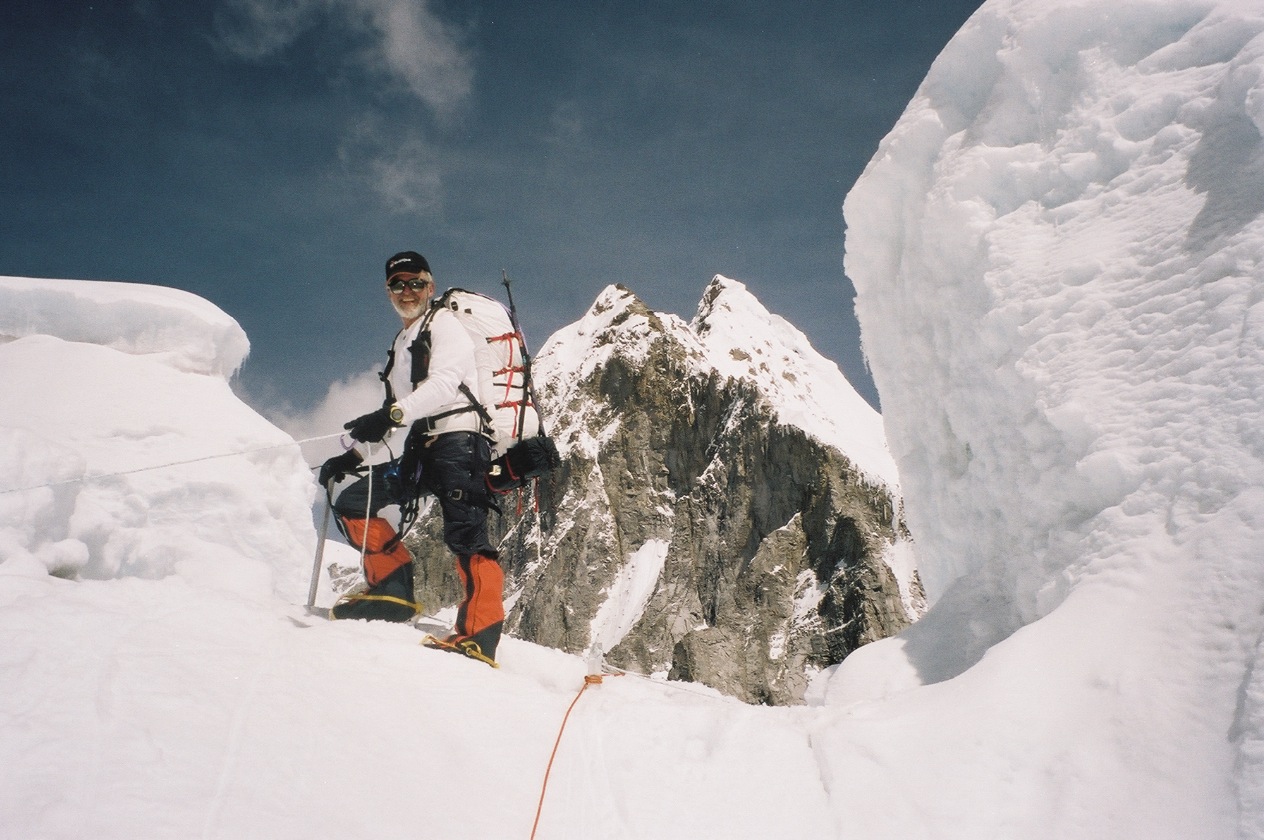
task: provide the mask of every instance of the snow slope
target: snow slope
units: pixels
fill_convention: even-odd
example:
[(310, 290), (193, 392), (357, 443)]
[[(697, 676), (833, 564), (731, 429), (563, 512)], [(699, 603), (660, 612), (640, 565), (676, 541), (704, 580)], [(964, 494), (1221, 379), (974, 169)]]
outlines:
[[(4, 481), (0, 498), (0, 557), (58, 574), (91, 578), (162, 577), (178, 570), (215, 579), (216, 584), (237, 587), (247, 576), (268, 579), (276, 590), (290, 589), (297, 576), (286, 558), (315, 546), (310, 520), (311, 485), (292, 440), (239, 401), (225, 379), (243, 362), (249, 343), (233, 319), (203, 300), (178, 290), (129, 284), (0, 278), (0, 447)], [(213, 457), (234, 452), (250, 453), (240, 457)], [(218, 571), (235, 565), (235, 575)]]
[[(9, 313), (0, 350), (0, 432), (8, 443), (0, 452), (0, 639), (0, 836), (18, 838), (241, 838), (529, 836), (560, 718), (585, 682), (583, 661), (511, 639), (502, 646), (500, 670), (421, 647), (413, 627), (315, 620), (303, 610), (315, 546), (312, 479), (293, 442), (235, 399), (223, 376), (238, 365), (245, 338), (226, 315), (193, 296), (154, 287), (2, 278), (0, 309)], [(537, 836), (706, 837), (722, 814), (737, 838), (830, 833), (832, 822), (803, 723), (794, 713), (755, 709), (696, 686), (679, 686), (628, 676), (590, 688), (570, 723)], [(96, 311), (84, 301), (114, 306), (110, 330), (79, 322)], [(355, 552), (331, 541), (326, 557), (354, 566)], [(323, 579), (317, 603), (330, 603), (329, 581)], [(767, 804), (793, 800), (789, 812)]]

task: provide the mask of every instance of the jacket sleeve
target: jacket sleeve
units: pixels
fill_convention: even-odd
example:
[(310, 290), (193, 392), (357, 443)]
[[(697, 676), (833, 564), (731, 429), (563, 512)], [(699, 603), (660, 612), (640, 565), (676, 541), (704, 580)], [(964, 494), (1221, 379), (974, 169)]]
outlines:
[[(474, 346), (468, 334), (454, 316), (445, 311), (439, 311), (430, 323), (431, 343), (431, 357), (427, 376), (410, 394), (397, 396), (397, 404), (403, 409), (405, 426), (456, 405), (467, 405), (469, 400), (458, 390), (462, 382), (477, 383)], [(411, 369), (411, 358), (396, 361), (406, 370)]]

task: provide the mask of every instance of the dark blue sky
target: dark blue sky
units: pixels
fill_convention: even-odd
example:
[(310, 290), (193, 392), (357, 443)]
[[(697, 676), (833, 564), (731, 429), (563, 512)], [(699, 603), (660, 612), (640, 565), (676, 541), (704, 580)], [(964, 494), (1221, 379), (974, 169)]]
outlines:
[(381, 291), (384, 258), (403, 248), (426, 253), (440, 283), (501, 295), (500, 270), (509, 271), (528, 337), (536, 349), (552, 331), (579, 318), (605, 284), (623, 282), (654, 308), (690, 318), (705, 285), (718, 272), (742, 281), (772, 310), (798, 325), (872, 403), (877, 399), (861, 359), (850, 284), (843, 275), (843, 198), (907, 103), (934, 58), (980, 0), (792, 2), (420, 2), (416, 0), (218, 0), (44, 3), (6, 2), (0, 19), (0, 274), (135, 281), (180, 287), (210, 299), (241, 322), (253, 342), (240, 387), (255, 406), (305, 408), (320, 399), (331, 381), (364, 371), (380, 360), (398, 324)]

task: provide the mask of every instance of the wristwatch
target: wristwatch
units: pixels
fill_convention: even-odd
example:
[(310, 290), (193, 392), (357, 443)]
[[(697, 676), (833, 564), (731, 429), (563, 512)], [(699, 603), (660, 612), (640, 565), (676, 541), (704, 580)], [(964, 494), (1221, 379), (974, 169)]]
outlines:
[(404, 411), (398, 404), (392, 404), (388, 412), (389, 418), (394, 424), (398, 426), (403, 425)]

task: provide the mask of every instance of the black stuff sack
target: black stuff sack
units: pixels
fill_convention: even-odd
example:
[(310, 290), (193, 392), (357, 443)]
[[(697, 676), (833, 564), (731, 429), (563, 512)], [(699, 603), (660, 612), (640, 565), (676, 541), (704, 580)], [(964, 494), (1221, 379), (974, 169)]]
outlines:
[(492, 461), (487, 476), (487, 485), (494, 493), (506, 493), (524, 486), (528, 481), (548, 473), (559, 466), (561, 461), (557, 448), (549, 437), (541, 435), (524, 439), (514, 445), (502, 456)]

